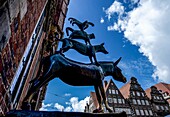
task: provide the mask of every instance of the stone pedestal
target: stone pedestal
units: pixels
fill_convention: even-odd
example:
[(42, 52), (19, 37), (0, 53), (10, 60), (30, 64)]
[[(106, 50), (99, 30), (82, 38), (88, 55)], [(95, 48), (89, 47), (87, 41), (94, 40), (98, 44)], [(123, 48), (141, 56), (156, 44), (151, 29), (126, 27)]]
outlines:
[(71, 117), (69, 116), (74, 117), (127, 117), (127, 116), (125, 112), (119, 113), (91, 113), (75, 112), (68, 112), (52, 111), (34, 111), (18, 110), (13, 110), (9, 112), (6, 115), (6, 117), (19, 117), (17, 116), (22, 117)]

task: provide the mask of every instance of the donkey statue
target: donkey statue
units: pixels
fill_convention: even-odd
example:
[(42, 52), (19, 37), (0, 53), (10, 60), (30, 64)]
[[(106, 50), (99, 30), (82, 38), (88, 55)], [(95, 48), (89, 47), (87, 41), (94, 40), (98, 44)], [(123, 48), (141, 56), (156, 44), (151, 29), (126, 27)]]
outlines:
[[(94, 86), (97, 97), (97, 99), (99, 103), (98, 112), (102, 112), (103, 111), (102, 104), (102, 98), (106, 108), (109, 112), (112, 112), (112, 109), (110, 108), (106, 99), (106, 97), (103, 86), (102, 81), (106, 76), (111, 76), (116, 80), (124, 83), (126, 82), (126, 78), (122, 75), (121, 70), (121, 69), (117, 67), (117, 65), (121, 59), (120, 57), (116, 62), (109, 61), (105, 62), (99, 62), (101, 66), (99, 66), (99, 67), (94, 64), (87, 64), (74, 61), (69, 59), (65, 57), (60, 54), (56, 54), (49, 56), (45, 57), (43, 61), (40, 63), (43, 63), (43, 74), (38, 77), (37, 77), (32, 81), (31, 86), (25, 98), (24, 97), (24, 101), (23, 106), (27, 101), (27, 105), (29, 103), (34, 95), (35, 92), (50, 81), (55, 78), (59, 78), (64, 82), (70, 85), (75, 86)], [(23, 108), (24, 110), (24, 105)]]
[[(87, 46), (87, 42), (90, 46), (91, 45), (90, 40), (90, 39), (94, 39), (95, 37), (96, 36), (92, 33), (93, 34), (88, 34), (84, 31), (79, 30), (75, 30), (70, 27), (67, 27), (66, 30), (67, 37), (68, 35), (70, 39), (83, 39), (85, 42)], [(69, 31), (73, 32), (70, 34), (70, 37), (69, 35)]]
[(72, 17), (68, 19), (72, 25), (76, 24), (79, 28), (82, 32), (83, 31), (89, 27), (89, 25), (94, 26), (94, 24), (90, 22), (87, 21), (87, 20), (83, 22), (83, 23), (74, 18), (73, 19)]
[(105, 54), (109, 54), (108, 53), (104, 47), (104, 43), (103, 43), (99, 45), (93, 45), (95, 46), (90, 45), (86, 45), (77, 41), (70, 39), (66, 38), (62, 39), (55, 38), (58, 40), (63, 42), (62, 47), (63, 48), (59, 49), (61, 50), (55, 53), (63, 53), (69, 50), (70, 49), (74, 49), (81, 54), (86, 55), (84, 56), (89, 56), (89, 58), (92, 64), (93, 62), (92, 58), (93, 58), (97, 66), (98, 65), (100, 64), (97, 62), (96, 55), (95, 53), (97, 52), (101, 52)]

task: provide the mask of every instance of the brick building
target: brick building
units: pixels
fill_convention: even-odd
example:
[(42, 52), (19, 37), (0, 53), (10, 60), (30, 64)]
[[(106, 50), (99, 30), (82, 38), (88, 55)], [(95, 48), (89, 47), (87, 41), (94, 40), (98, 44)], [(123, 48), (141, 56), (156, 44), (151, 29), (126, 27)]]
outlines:
[(136, 116), (146, 116), (144, 117), (149, 116), (156, 116), (152, 107), (151, 101), (150, 101), (145, 92), (135, 77), (132, 77), (130, 82), (129, 82), (122, 87), (120, 89), (121, 92), (124, 97), (126, 98), (133, 109), (135, 117)]
[[(159, 83), (154, 85), (157, 89), (163, 96), (164, 99), (168, 101), (168, 102), (170, 106), (170, 84), (165, 83), (161, 82)], [(151, 99), (151, 94), (150, 96), (151, 88), (149, 88), (145, 90), (146, 93), (149, 98)]]
[[(43, 56), (54, 53), (57, 47), (57, 43), (53, 46), (50, 45), (55, 41), (53, 37), (55, 32), (59, 38), (63, 36), (63, 26), (67, 11), (67, 7), (69, 3), (69, 0), (7, 0), (1, 0), (0, 5), (0, 65), (0, 115), (4, 115), (7, 112), (12, 109), (20, 109), (24, 98), (28, 90), (30, 85), (29, 81), (33, 79), (37, 76), (39, 67), (40, 66), (40, 62)], [(41, 106), (42, 100), (44, 99), (46, 88), (44, 85), (37, 93), (33, 100), (31, 105), (33, 110), (38, 110)]]
[[(108, 81), (110, 82), (104, 81), (104, 87), (108, 102), (109, 105), (112, 109), (114, 113), (122, 113), (120, 112), (125, 111), (128, 116), (132, 116), (133, 112), (133, 111), (127, 100), (124, 98), (120, 91), (112, 80)], [(90, 95), (89, 104), (87, 104), (85, 108), (85, 112), (89, 112), (92, 113), (94, 109), (95, 110), (98, 106), (98, 103), (97, 98), (95, 92), (90, 92)], [(104, 106), (105, 106), (103, 103), (104, 111), (104, 112), (108, 112), (107, 111)]]
[[(169, 114), (170, 114), (170, 108), (167, 101), (163, 98), (163, 96), (158, 90), (155, 86), (152, 86), (149, 93), (145, 92), (135, 77), (132, 77), (131, 80), (122, 87), (119, 90), (111, 79), (108, 84), (105, 80), (104, 82), (104, 86), (108, 102), (109, 106), (112, 107), (114, 113), (119, 113), (123, 111), (125, 111), (126, 112), (128, 116), (141, 117), (152, 117), (156, 116), (163, 117)], [(98, 106), (98, 104), (95, 92), (91, 92), (90, 95), (89, 104), (87, 104), (85, 108), (85, 112), (93, 112)], [(106, 112), (107, 112), (105, 109), (103, 110)]]
[[(159, 83), (157, 84), (156, 85), (151, 87), (147, 89), (146, 88), (146, 93), (150, 99), (153, 104), (153, 107), (156, 113), (160, 116), (164, 116), (170, 114), (170, 109), (169, 104), (168, 100), (169, 101), (168, 95), (165, 95), (166, 92), (168, 94), (169, 87), (165, 87), (166, 86), (168, 86), (168, 84), (163, 83)], [(165, 88), (167, 89), (165, 91), (164, 87)]]

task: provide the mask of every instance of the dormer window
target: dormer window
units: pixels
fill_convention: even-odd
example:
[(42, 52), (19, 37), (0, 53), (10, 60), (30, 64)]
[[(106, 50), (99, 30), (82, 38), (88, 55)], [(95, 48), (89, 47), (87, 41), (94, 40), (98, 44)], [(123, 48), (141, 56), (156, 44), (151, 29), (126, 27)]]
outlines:
[(136, 92), (137, 94), (137, 96), (141, 96), (140, 93), (141, 92)]
[(134, 88), (137, 89), (138, 89), (138, 87), (135, 83)]
[(115, 90), (112, 89), (112, 94), (115, 94)]

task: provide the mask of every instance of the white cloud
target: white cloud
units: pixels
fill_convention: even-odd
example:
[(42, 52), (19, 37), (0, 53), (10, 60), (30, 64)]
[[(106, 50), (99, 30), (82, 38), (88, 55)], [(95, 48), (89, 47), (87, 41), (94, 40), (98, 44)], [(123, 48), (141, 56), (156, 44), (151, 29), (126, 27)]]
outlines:
[(65, 97), (68, 97), (72, 95), (69, 93), (64, 94)]
[[(114, 1), (112, 5), (107, 9), (105, 11), (107, 15), (109, 20), (110, 20), (111, 16), (115, 13), (119, 14), (123, 14), (124, 12), (124, 6), (122, 6), (122, 4), (120, 2), (116, 1)], [(103, 9), (104, 11), (104, 8)]]
[(87, 97), (83, 100), (78, 101), (78, 97), (73, 97), (70, 99), (71, 107), (73, 108), (73, 112), (83, 112), (85, 108), (86, 104), (87, 102), (88, 104), (89, 98), (90, 97)]
[(65, 108), (64, 110), (65, 112), (69, 112), (73, 109), (69, 106)]
[(46, 104), (42, 103), (42, 107), (38, 110), (43, 111), (48, 111), (48, 107), (51, 107), (53, 105), (51, 104)]
[(46, 104), (42, 103), (42, 108), (41, 106), (40, 111), (55, 111), (55, 110), (59, 111), (63, 111), (70, 112), (70, 111), (77, 112), (84, 112), (84, 110), (87, 102), (88, 104), (89, 100), (89, 97), (85, 97), (84, 99), (79, 101), (78, 98), (79, 97), (74, 97), (70, 98), (69, 102), (66, 102), (66, 105), (69, 105), (65, 107), (64, 106), (58, 103), (52, 104)]
[(100, 22), (100, 23), (104, 23), (104, 21), (103, 17), (101, 17)]
[(55, 103), (54, 107), (59, 111), (64, 111), (64, 106), (61, 105), (57, 103)]
[[(112, 26), (108, 26), (108, 29), (112, 30), (123, 31), (125, 37), (133, 44), (137, 46), (139, 46), (139, 52), (143, 53), (156, 68), (152, 76), (156, 79), (157, 77), (160, 81), (169, 82), (170, 82), (169, 75), (170, 77), (170, 61), (169, 63), (170, 57), (170, 40), (169, 36), (170, 28), (170, 19), (169, 21), (170, 15), (170, 5), (170, 1), (168, 0), (161, 1), (159, 0), (141, 0), (138, 7), (130, 11), (125, 13), (123, 10), (123, 8), (119, 2), (119, 7), (115, 8), (113, 7), (115, 2), (106, 10), (106, 14), (108, 15), (108, 19), (110, 19), (112, 14), (116, 12), (119, 16), (118, 21), (114, 22)], [(126, 14), (126, 17), (123, 17), (123, 14)]]

